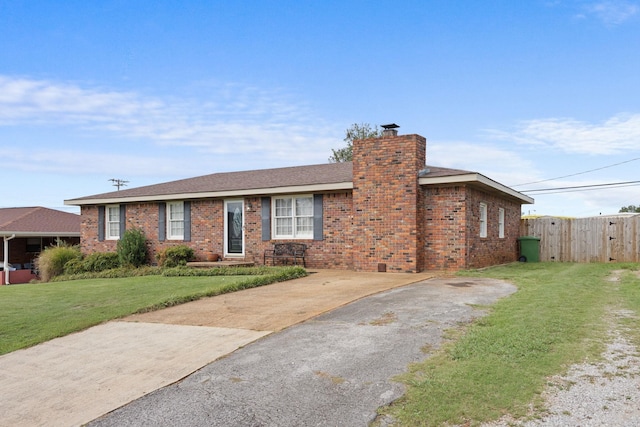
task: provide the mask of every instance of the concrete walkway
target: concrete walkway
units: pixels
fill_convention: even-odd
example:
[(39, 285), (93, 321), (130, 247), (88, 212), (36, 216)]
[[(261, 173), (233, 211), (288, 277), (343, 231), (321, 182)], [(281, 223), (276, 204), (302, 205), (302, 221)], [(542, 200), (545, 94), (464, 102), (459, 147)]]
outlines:
[(304, 278), (205, 299), (155, 312), (133, 316), (101, 325), (27, 349), (0, 356), (0, 411), (3, 415), (1, 425), (22, 426), (65, 426), (82, 425), (155, 390), (173, 383), (245, 345), (271, 333), (370, 295), (431, 278), (432, 274), (357, 273), (346, 271), (319, 270)]

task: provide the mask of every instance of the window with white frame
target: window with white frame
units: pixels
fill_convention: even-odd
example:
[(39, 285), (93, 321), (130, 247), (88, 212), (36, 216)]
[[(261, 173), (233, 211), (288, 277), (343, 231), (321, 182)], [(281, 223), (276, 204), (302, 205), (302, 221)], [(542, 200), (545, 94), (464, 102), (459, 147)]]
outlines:
[(277, 197), (273, 198), (273, 222), (274, 238), (291, 238), (296, 239), (313, 238), (313, 196), (297, 196), (295, 197)]
[(171, 203), (167, 203), (167, 238), (173, 240), (180, 240), (184, 239), (184, 202), (173, 202)]
[(487, 237), (487, 207), (486, 203), (480, 203), (480, 237)]
[(499, 208), (499, 216), (498, 220), (499, 230), (499, 238), (504, 238), (505, 236), (505, 213), (504, 208)]
[(120, 238), (120, 205), (112, 205), (110, 206), (106, 206), (105, 211), (105, 235), (106, 239), (112, 240), (116, 240)]

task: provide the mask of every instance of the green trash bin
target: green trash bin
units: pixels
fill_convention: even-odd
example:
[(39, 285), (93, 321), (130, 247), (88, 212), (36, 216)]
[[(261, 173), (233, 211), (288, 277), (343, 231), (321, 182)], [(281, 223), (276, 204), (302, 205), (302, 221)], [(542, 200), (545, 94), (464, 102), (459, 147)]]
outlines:
[(520, 249), (520, 254), (519, 261), (524, 262), (540, 262), (540, 238), (532, 236), (523, 236), (518, 238)]

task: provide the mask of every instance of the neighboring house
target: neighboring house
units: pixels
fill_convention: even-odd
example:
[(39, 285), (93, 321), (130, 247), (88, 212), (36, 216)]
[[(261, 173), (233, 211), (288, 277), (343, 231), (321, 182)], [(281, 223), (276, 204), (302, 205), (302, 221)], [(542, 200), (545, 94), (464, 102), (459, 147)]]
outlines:
[(218, 253), (228, 260), (240, 260), (262, 264), (264, 250), (272, 248), (274, 242), (292, 241), (305, 243), (308, 247), (307, 266), (314, 268), (352, 269), (359, 271), (419, 272), (425, 270), (455, 270), (488, 266), (517, 260), (521, 205), (533, 203), (533, 199), (475, 172), (426, 166), (426, 139), (418, 135), (398, 135), (396, 130), (386, 130), (381, 138), (353, 141), (353, 162), (338, 163), (214, 174), (114, 192), (66, 200), (64, 204), (81, 206), (82, 228), (81, 246), (84, 253), (115, 250), (117, 241), (129, 227), (141, 229), (147, 237), (152, 261), (162, 249), (178, 244), (191, 246), (199, 260), (206, 260), (208, 254)]
[[(0, 208), (0, 235), (3, 239), (3, 245), (0, 249), (1, 269), (3, 270), (1, 284), (16, 283), (25, 283), (36, 277), (33, 273), (33, 261), (45, 247), (55, 245), (59, 241), (64, 241), (70, 244), (80, 244), (80, 227), (81, 219), (79, 215), (41, 207), (18, 207), (16, 208)], [(10, 273), (5, 275), (6, 270)]]

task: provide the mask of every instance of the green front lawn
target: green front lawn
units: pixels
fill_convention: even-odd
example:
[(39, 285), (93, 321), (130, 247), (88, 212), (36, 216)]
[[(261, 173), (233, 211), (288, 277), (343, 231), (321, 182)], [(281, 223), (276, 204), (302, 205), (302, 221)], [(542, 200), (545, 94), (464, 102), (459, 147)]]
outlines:
[(137, 277), (98, 279), (88, 279), (48, 283), (0, 286), (0, 355), (75, 332), (103, 322), (139, 312), (152, 310), (204, 297), (256, 286), (296, 277), (306, 274), (302, 269), (280, 269), (271, 270), (258, 276), (238, 275), (234, 276), (190, 277), (168, 277), (156, 275)]

